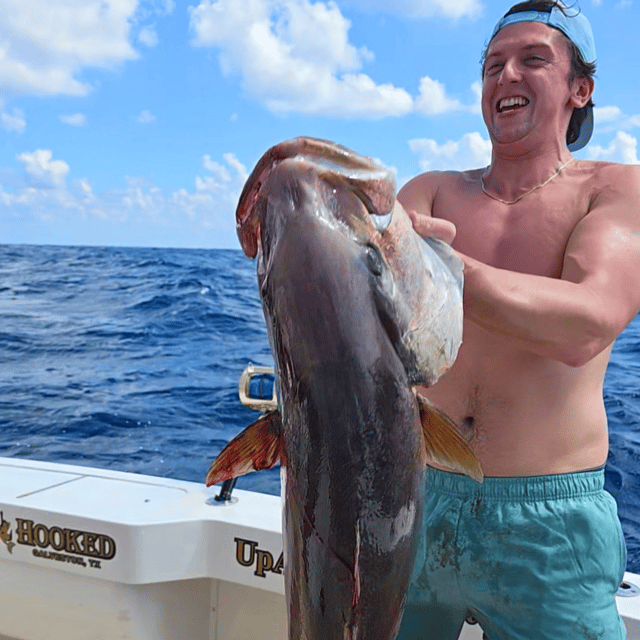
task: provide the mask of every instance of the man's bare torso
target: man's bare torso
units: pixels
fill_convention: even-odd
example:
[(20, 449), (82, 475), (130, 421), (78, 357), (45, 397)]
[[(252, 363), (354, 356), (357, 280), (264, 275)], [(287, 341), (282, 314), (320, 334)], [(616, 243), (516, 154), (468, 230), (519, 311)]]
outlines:
[[(611, 348), (607, 348), (583, 366), (575, 367), (525, 350), (511, 337), (489, 331), (465, 319), (463, 342), (454, 366), (439, 383), (425, 391), (425, 395), (450, 416), (472, 442), (487, 476), (513, 476), (564, 473), (592, 468), (604, 464), (608, 449), (607, 423), (602, 394), (602, 386)], [(482, 192), (480, 184), (481, 171), (433, 173), (417, 178), (425, 194), (424, 206), (430, 206), (432, 217), (451, 220), (458, 231), (452, 246), (463, 254), (497, 268), (552, 278), (561, 278), (566, 245), (575, 226), (587, 214), (599, 190), (616, 176), (617, 165), (574, 160), (557, 179), (514, 204), (508, 205), (492, 200)], [(415, 197), (404, 199), (401, 192), (399, 200), (407, 209), (416, 208)]]

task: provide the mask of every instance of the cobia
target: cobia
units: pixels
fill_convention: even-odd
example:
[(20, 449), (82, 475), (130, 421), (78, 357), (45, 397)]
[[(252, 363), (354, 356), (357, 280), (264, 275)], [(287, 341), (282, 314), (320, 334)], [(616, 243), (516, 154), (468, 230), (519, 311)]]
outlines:
[(454, 362), (462, 336), (462, 262), (446, 244), (436, 241), (425, 242), (413, 230), (409, 218), (395, 198), (395, 183), (387, 170), (334, 143), (310, 138), (299, 138), (273, 147), (262, 157), (246, 183), (237, 208), (237, 228), (244, 252), (257, 259), (258, 282), (276, 368), (280, 409), (261, 418), (228, 444), (208, 471), (207, 485), (282, 462), (286, 593), (290, 640), (389, 640), (396, 637), (411, 574), (423, 512), (425, 463), (432, 460), (482, 480), (478, 459), (450, 420), (413, 390), (415, 385), (433, 385)]

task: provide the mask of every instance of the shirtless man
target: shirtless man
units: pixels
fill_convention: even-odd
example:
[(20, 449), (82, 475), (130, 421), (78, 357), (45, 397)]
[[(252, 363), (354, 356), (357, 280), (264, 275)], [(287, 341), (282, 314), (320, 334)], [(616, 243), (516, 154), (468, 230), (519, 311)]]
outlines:
[[(572, 75), (572, 41), (585, 63), (596, 63), (590, 24), (583, 15), (549, 1), (517, 4), (498, 24), (486, 50), (483, 65), (482, 112), (493, 145), (491, 164), (486, 169), (426, 173), (411, 180), (397, 198), (411, 214), (416, 231), (452, 242), (465, 264), (464, 335), (458, 358), (448, 374), (424, 394), (456, 421), (477, 452), (487, 479), (482, 485), (434, 464), (428, 469), (425, 542), (419, 553), (399, 638), (403, 640), (454, 640), (466, 618), (476, 618), (489, 640), (571, 640), (578, 638), (621, 640), (626, 635), (613, 598), (626, 565), (626, 551), (613, 498), (603, 490), (608, 434), (602, 387), (613, 341), (640, 310), (640, 167), (575, 160), (570, 153), (586, 144), (592, 131), (592, 74)], [(575, 109), (580, 137), (567, 131)]]

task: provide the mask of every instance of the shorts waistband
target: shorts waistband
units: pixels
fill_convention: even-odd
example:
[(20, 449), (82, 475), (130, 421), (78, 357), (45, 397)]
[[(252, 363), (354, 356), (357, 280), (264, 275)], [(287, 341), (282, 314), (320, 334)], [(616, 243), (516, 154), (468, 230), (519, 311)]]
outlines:
[(480, 497), (504, 501), (540, 500), (578, 497), (601, 492), (604, 487), (604, 467), (596, 469), (572, 473), (541, 476), (513, 477), (485, 477), (484, 482), (480, 483), (465, 475), (444, 471), (428, 466), (426, 477), (427, 492), (431, 490), (460, 497)]

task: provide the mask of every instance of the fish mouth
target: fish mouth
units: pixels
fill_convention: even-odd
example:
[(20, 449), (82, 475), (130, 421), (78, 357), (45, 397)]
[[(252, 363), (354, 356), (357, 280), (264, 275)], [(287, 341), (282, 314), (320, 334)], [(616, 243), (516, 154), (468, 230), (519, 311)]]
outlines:
[(261, 207), (257, 205), (259, 200), (268, 197), (269, 177), (279, 165), (290, 162), (299, 163), (309, 172), (309, 177), (318, 180), (337, 193), (344, 191), (345, 187), (360, 201), (368, 216), (354, 216), (352, 207), (344, 207), (345, 214), (340, 221), (347, 227), (352, 227), (358, 236), (365, 226), (373, 233), (382, 233), (389, 225), (396, 195), (395, 180), (390, 172), (369, 158), (362, 157), (339, 145), (315, 138), (301, 137), (275, 145), (264, 154), (247, 180), (240, 197), (236, 212), (237, 231), (244, 253), (251, 258), (257, 256), (262, 219)]
[(351, 202), (354, 195), (361, 207), (355, 207), (345, 203), (337, 208), (337, 218), (355, 231), (362, 227), (362, 223), (370, 221), (379, 233), (383, 233), (389, 226), (395, 200), (395, 182), (387, 169), (373, 163), (358, 168), (321, 156), (301, 154), (289, 159), (294, 163), (300, 163), (312, 174), (318, 177), (314, 180), (310, 175), (309, 181), (316, 181), (327, 186), (336, 196), (339, 191), (344, 191)]
[(509, 96), (501, 99), (497, 101), (496, 106), (496, 111), (499, 113), (510, 112), (515, 111), (528, 105), (530, 101), (526, 97), (522, 96)]

